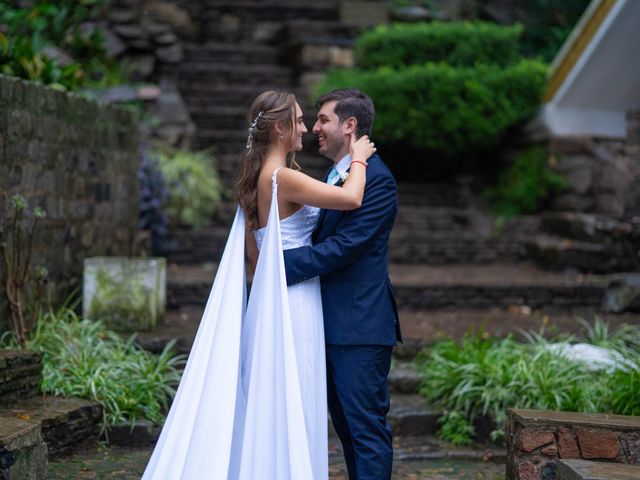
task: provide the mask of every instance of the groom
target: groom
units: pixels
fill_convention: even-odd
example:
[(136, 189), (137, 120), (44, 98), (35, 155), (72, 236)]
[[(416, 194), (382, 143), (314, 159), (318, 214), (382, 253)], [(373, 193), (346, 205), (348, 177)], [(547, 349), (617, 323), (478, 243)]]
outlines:
[[(334, 427), (342, 443), (350, 480), (382, 480), (391, 478), (393, 456), (390, 429), (386, 418), (389, 408), (389, 397), (387, 379), (390, 367), (392, 348), (401, 338), (395, 301), (388, 275), (387, 257), (389, 236), (397, 214), (396, 180), (378, 155), (374, 154), (368, 159), (366, 188), (361, 208), (351, 211), (322, 210), (313, 235), (314, 245), (284, 251), (288, 285), (292, 285), (316, 276), (321, 278), (326, 348), (328, 404)], [(350, 160), (349, 149), (351, 136), (371, 135), (375, 114), (372, 99), (357, 89), (342, 89), (330, 92), (320, 97), (317, 103), (319, 109), (313, 131), (319, 138), (319, 152), (335, 163), (324, 181), (339, 186), (348, 173)]]

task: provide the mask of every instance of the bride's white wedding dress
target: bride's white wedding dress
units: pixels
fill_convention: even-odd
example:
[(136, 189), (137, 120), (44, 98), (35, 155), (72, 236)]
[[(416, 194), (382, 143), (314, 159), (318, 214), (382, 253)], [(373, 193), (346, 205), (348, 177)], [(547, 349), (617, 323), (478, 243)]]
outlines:
[(245, 310), (244, 214), (238, 209), (192, 350), (167, 419), (143, 476), (142, 480), (256, 480), (326, 480), (328, 476), (327, 413), (323, 322), (319, 280), (315, 278), (287, 288), (282, 250), (309, 244), (320, 210), (308, 205), (280, 222), (277, 203), (277, 169), (273, 176), (273, 194), (267, 227), (254, 232), (260, 253), (248, 303)]

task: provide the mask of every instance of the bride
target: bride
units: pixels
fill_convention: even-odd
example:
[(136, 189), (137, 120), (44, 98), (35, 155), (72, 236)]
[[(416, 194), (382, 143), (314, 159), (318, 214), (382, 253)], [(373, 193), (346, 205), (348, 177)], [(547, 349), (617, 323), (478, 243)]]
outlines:
[[(302, 136), (306, 131), (301, 110), (293, 94), (268, 90), (257, 97), (250, 108), (250, 123), (246, 152), (240, 164), (237, 186), (238, 208), (191, 353), (162, 432), (142, 478), (146, 480), (173, 479), (189, 480), (204, 479), (326, 480), (328, 476), (327, 411), (323, 320), (319, 278), (314, 278), (287, 288), (282, 250), (311, 244), (311, 237), (321, 209), (350, 210), (360, 207), (366, 180), (366, 160), (375, 150), (368, 137), (350, 138), (351, 170), (341, 187), (320, 182), (302, 173), (295, 161), (295, 152), (302, 150)], [(255, 272), (248, 303), (246, 299), (244, 262), (245, 246), (250, 265)]]

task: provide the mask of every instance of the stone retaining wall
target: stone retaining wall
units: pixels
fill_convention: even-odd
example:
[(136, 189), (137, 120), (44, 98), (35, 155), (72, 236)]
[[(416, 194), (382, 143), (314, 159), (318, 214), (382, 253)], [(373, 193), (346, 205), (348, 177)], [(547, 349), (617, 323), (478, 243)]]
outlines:
[(628, 111), (627, 118), (627, 139), (617, 140), (589, 138), (552, 138), (550, 144), (551, 150), (558, 158), (557, 170), (567, 179), (568, 189), (557, 197), (553, 205), (554, 210), (597, 213), (625, 219), (640, 215), (640, 111)]
[[(17, 192), (27, 197), (31, 206), (42, 206), (48, 217), (39, 225), (35, 239), (33, 265), (43, 265), (47, 267), (51, 279), (61, 292), (79, 286), (84, 257), (99, 255), (126, 255), (130, 254), (138, 222), (138, 184), (137, 179), (139, 138), (137, 117), (130, 111), (97, 103), (73, 94), (63, 93), (41, 85), (0, 75), (0, 218), (5, 215), (8, 197)], [(3, 323), (0, 313), (0, 332)]]
[(598, 414), (588, 414), (517, 409), (510, 409), (509, 414), (509, 423), (507, 433), (508, 452), (507, 469), (507, 479), (512, 480), (552, 480), (556, 477), (557, 459), (603, 460), (610, 462), (633, 464), (640, 464), (640, 417)]

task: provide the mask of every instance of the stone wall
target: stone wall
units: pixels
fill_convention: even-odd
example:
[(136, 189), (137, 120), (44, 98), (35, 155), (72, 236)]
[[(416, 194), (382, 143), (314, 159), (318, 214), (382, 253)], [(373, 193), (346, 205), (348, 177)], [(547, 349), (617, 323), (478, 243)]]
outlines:
[(35, 239), (33, 265), (46, 265), (56, 292), (62, 293), (79, 286), (84, 257), (99, 255), (126, 255), (130, 253), (137, 230), (138, 214), (138, 186), (137, 179), (139, 138), (137, 117), (130, 111), (102, 104), (36, 84), (0, 75), (0, 215), (5, 216), (8, 198), (15, 193), (23, 194), (33, 206), (42, 206), (48, 217), (39, 225)]
[(614, 415), (511, 409), (509, 413), (509, 423), (507, 433), (508, 452), (507, 467), (507, 479), (512, 480), (552, 480), (556, 477), (557, 459), (570, 459), (601, 460), (610, 462), (630, 464), (640, 464), (640, 417)]
[(631, 110), (628, 114), (628, 131), (626, 139), (618, 140), (587, 138), (552, 138), (550, 146), (557, 159), (557, 170), (567, 179), (568, 189), (555, 200), (553, 207), (556, 210), (594, 213), (607, 215), (617, 218), (630, 219), (640, 214), (640, 112)]

